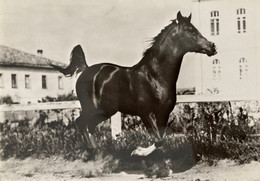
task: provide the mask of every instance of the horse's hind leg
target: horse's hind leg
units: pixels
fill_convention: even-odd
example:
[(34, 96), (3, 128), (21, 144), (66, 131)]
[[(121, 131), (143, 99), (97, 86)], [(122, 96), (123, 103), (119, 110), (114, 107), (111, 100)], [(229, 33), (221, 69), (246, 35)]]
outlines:
[(103, 121), (107, 120), (110, 117), (106, 116), (101, 110), (94, 109), (96, 110), (90, 109), (87, 110), (89, 111), (84, 111), (80, 117), (76, 120), (77, 125), (81, 133), (83, 134), (85, 142), (86, 142), (88, 150), (89, 149), (90, 149), (94, 150), (97, 146), (96, 141), (94, 135), (95, 129), (97, 125)]
[(76, 119), (76, 123), (78, 128), (83, 136), (84, 140), (86, 143), (88, 149), (93, 150), (97, 147), (95, 140), (93, 136), (93, 132), (92, 132), (92, 135), (89, 131), (87, 123), (88, 123), (90, 118), (87, 115), (83, 114), (81, 116)]

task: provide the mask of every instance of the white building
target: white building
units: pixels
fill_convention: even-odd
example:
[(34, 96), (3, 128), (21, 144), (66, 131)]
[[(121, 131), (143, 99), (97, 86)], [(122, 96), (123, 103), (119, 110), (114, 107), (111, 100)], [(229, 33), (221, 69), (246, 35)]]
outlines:
[(41, 56), (42, 51), (38, 51), (39, 55), (35, 55), (27, 53), (11, 48), (0, 45), (0, 97), (7, 96), (12, 96), (13, 101), (21, 103), (36, 102), (46, 96), (57, 97), (57, 95), (66, 94), (70, 92), (74, 89), (75, 85), (75, 78), (66, 78), (60, 73), (47, 64), (49, 60), (54, 64), (64, 66), (64, 64), (47, 59)]
[(196, 94), (213, 94), (217, 93), (228, 96), (247, 96), (260, 98), (260, 0), (193, 0), (193, 13), (192, 22), (205, 37), (209, 40), (215, 42), (218, 50), (218, 54), (212, 57), (208, 57), (205, 55), (195, 54), (196, 70)]

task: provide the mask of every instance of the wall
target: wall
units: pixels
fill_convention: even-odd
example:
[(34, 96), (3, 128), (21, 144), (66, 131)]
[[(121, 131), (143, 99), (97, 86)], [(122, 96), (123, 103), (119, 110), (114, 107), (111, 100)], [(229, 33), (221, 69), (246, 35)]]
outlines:
[[(17, 67), (0, 67), (0, 73), (2, 73), (3, 85), (0, 89), (0, 96), (4, 96), (9, 95), (17, 102), (24, 103), (32, 102), (32, 103), (36, 102), (42, 98), (46, 96), (52, 96), (54, 97), (60, 94), (68, 93), (74, 89), (75, 85), (75, 78), (66, 78), (60, 73), (54, 70), (48, 69), (31, 68)], [(12, 88), (11, 78), (11, 74), (16, 74), (17, 80), (17, 88)], [(64, 88), (59, 90), (58, 84), (58, 76), (63, 76), (64, 84)], [(42, 89), (42, 75), (46, 75), (47, 79), (47, 89)], [(26, 74), (30, 75), (30, 88), (25, 88), (25, 76)]]
[[(259, 75), (260, 67), (259, 61), (260, 57), (259, 50), (260, 16), (259, 12), (260, 10), (260, 1), (254, 0), (245, 1), (237, 0), (230, 1), (222, 0), (202, 1), (199, 2), (195, 1), (194, 3), (193, 12), (193, 23), (207, 39), (216, 43), (218, 51), (217, 55), (213, 57), (208, 57), (205, 55), (196, 55), (195, 58), (197, 63), (196, 68), (196, 94), (208, 94), (207, 88), (208, 89), (218, 88), (223, 95), (238, 95), (253, 94), (259, 97), (260, 83), (260, 73)], [(240, 8), (246, 8), (246, 33), (237, 33), (237, 15), (236, 10)], [(211, 35), (210, 26), (210, 12), (215, 10), (219, 11), (219, 27), (220, 31), (219, 35), (213, 36)], [(242, 57), (246, 58), (248, 62), (248, 76), (246, 80), (239, 80), (239, 59)], [(221, 63), (221, 79), (213, 81), (212, 64), (213, 59), (219, 59)]]

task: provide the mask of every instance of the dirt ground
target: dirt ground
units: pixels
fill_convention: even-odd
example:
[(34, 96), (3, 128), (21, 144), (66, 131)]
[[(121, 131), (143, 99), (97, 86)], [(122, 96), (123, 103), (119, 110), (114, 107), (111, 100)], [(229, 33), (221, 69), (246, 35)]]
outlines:
[(90, 181), (94, 180), (103, 181), (134, 181), (141, 180), (145, 181), (152, 180), (166, 180), (209, 181), (249, 181), (260, 181), (260, 162), (252, 162), (249, 164), (239, 165), (229, 160), (222, 160), (213, 166), (209, 166), (207, 163), (199, 164), (184, 172), (178, 173), (171, 173), (169, 177), (160, 179), (152, 178), (147, 178), (142, 174), (128, 174), (124, 172), (113, 174), (114, 173), (106, 174), (101, 174), (105, 164), (104, 160), (100, 160), (93, 162), (88, 162), (86, 163), (79, 160), (73, 161), (67, 161), (61, 158), (54, 157), (47, 159), (40, 159), (28, 158), (23, 160), (13, 159), (13, 158), (6, 160), (0, 162), (0, 181), (31, 181), (35, 180), (40, 181), (64, 181), (68, 180), (73, 181), (79, 180), (83, 181), (87, 180)]

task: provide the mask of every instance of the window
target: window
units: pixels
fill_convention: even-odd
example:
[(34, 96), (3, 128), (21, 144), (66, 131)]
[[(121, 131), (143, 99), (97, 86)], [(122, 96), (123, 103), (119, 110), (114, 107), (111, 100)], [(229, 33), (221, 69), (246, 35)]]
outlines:
[(246, 18), (245, 14), (246, 12), (244, 8), (239, 8), (241, 9), (237, 9), (237, 23), (238, 33), (245, 33), (246, 31)]
[(64, 89), (64, 80), (62, 76), (58, 76), (58, 88), (60, 89)]
[(210, 14), (211, 17), (210, 22), (211, 31), (211, 35), (219, 35), (219, 11), (212, 11)]
[(248, 69), (247, 58), (246, 60), (243, 56), (239, 61), (239, 78), (240, 80), (244, 80), (247, 79), (248, 75)]
[(42, 89), (47, 89), (47, 79), (46, 75), (42, 75)]
[(31, 88), (30, 77), (30, 75), (25, 75), (25, 88), (27, 89)]
[(17, 88), (17, 79), (16, 74), (11, 74), (11, 78), (12, 88)]
[(1, 72), (0, 75), (0, 88), (3, 88), (4, 86), (3, 78), (3, 74)]
[(212, 66), (213, 76), (213, 80), (221, 80), (221, 68), (220, 61), (218, 59), (214, 59), (212, 62)]

